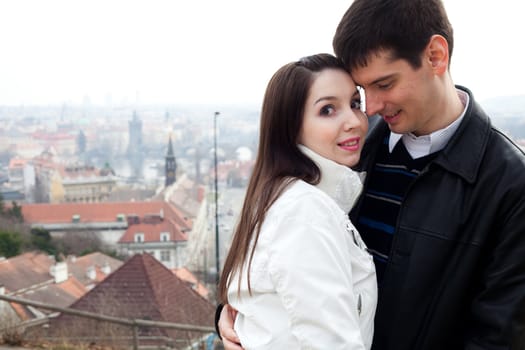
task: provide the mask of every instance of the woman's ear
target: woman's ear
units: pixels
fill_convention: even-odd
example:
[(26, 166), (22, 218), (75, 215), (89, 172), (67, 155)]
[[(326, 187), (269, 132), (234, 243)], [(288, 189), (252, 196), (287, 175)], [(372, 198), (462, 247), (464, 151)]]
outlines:
[(444, 37), (436, 34), (432, 36), (429, 42), (425, 51), (425, 57), (426, 61), (430, 64), (435, 74), (441, 75), (448, 71), (449, 59), (448, 43)]

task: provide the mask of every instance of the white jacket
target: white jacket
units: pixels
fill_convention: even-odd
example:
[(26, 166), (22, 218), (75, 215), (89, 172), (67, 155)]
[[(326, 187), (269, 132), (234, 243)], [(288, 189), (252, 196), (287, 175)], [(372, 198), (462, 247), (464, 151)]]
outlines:
[(332, 350), (370, 349), (373, 335), (373, 323), (377, 300), (377, 287), (374, 264), (359, 234), (348, 218), (348, 213), (361, 191), (362, 185), (358, 175), (346, 167), (321, 157), (305, 147), (300, 145), (301, 150), (317, 163), (321, 170), (322, 176), (320, 184), (313, 186), (302, 181), (296, 181), (285, 191), (271, 207), (262, 226), (259, 239), (252, 262), (250, 276), (252, 295), (248, 294), (246, 266), (243, 271), (239, 296), (238, 291), (238, 273), (233, 274), (228, 293), (229, 303), (239, 311), (234, 326), (243, 346), (247, 350), (313, 349)]

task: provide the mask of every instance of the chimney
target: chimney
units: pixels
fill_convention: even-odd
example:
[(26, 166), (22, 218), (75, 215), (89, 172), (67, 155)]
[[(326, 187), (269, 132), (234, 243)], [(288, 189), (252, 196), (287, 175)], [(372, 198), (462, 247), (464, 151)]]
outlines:
[(105, 275), (109, 275), (111, 272), (111, 268), (107, 262), (105, 262), (101, 269), (101, 270)]
[(68, 268), (67, 263), (62, 261), (63, 262), (57, 262), (55, 265), (51, 266), (51, 270), (50, 273), (53, 277), (54, 275), (55, 283), (58, 283), (56, 284), (66, 281), (68, 278)]
[(89, 279), (94, 280), (96, 279), (96, 273), (95, 266), (89, 266), (86, 271), (86, 275)]

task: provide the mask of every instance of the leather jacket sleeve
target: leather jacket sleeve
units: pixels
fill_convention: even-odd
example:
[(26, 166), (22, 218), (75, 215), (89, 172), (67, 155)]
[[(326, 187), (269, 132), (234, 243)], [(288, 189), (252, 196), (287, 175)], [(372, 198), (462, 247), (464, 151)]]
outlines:
[(522, 186), (521, 190), (513, 191), (514, 198), (508, 198), (510, 203), (515, 203), (499, 223), (500, 227), (494, 227), (494, 246), (489, 247), (490, 253), (487, 257), (487, 266), (483, 273), (483, 287), (472, 303), (472, 320), (467, 338), (466, 350), (501, 349), (525, 350), (525, 190)]

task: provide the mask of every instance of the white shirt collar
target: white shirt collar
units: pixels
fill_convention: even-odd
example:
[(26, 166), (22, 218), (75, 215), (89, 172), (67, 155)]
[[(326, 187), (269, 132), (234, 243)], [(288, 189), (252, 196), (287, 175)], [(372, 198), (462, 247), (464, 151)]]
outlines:
[(334, 200), (344, 212), (349, 212), (362, 191), (362, 182), (359, 174), (348, 167), (321, 156), (302, 144), (298, 144), (298, 148), (313, 161), (317, 164), (321, 172), (321, 177), (320, 182), (315, 186), (319, 189), (324, 192)]
[(464, 106), (463, 112), (461, 114), (456, 120), (444, 128), (436, 131), (428, 135), (417, 136), (411, 133), (404, 134), (390, 133), (389, 144), (389, 152), (391, 153), (398, 142), (402, 140), (407, 150), (414, 160), (415, 159), (434, 153), (443, 149), (458, 128), (465, 114), (469, 101), (469, 97), (467, 93), (458, 89), (457, 92)]

